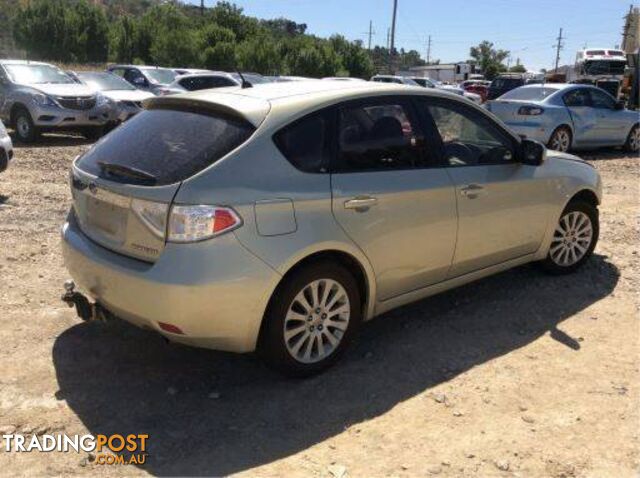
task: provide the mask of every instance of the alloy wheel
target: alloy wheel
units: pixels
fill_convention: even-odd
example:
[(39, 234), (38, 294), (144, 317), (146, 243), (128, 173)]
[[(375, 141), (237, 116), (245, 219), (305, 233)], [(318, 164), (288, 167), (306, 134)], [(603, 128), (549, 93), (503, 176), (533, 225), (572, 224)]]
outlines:
[(27, 138), (30, 134), (31, 126), (28, 119), (24, 115), (20, 115), (17, 119), (16, 124), (16, 128), (19, 136), (23, 138)]
[(318, 362), (326, 358), (336, 350), (343, 338), (348, 327), (351, 314), (351, 309), (348, 295), (344, 287), (335, 280), (327, 279), (319, 279), (307, 284), (294, 298), (288, 309), (284, 324), (284, 339), (287, 350), (292, 357), (299, 362), (308, 364)]
[(631, 133), (630, 135), (629, 144), (631, 151), (635, 152), (640, 150), (640, 127), (635, 127)]
[(569, 267), (577, 263), (583, 258), (590, 248), (593, 237), (593, 226), (591, 220), (588, 215), (581, 211), (571, 211), (562, 216), (555, 230), (549, 254), (552, 261), (559, 266), (564, 267)]
[(569, 132), (565, 129), (561, 129), (555, 132), (551, 140), (551, 149), (562, 152), (566, 152), (569, 150), (571, 142), (571, 137)]

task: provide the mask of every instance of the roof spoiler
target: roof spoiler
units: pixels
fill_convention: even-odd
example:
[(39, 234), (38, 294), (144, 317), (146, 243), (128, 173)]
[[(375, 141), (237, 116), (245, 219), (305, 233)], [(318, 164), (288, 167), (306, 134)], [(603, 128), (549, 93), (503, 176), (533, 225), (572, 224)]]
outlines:
[(233, 119), (251, 122), (249, 118), (245, 117), (242, 113), (235, 109), (223, 104), (196, 99), (171, 96), (160, 96), (147, 99), (143, 101), (144, 108), (149, 110), (156, 109), (167, 109), (191, 112), (202, 114), (218, 114)]

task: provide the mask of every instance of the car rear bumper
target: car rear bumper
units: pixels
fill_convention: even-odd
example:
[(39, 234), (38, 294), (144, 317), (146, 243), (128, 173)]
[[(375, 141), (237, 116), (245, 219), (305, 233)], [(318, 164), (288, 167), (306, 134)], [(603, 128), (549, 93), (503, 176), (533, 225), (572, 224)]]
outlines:
[[(272, 290), (280, 278), (276, 272), (242, 246), (233, 234), (227, 234), (212, 240), (191, 244), (167, 244), (159, 260), (153, 264), (126, 257), (99, 246), (84, 235), (70, 213), (69, 221), (62, 226), (62, 246), (65, 265), (78, 287), (116, 316), (141, 327), (155, 330), (174, 341), (201, 347), (237, 352), (248, 352), (255, 349), (263, 315)], [(170, 333), (161, 329), (160, 322), (178, 327), (184, 334)]]
[(75, 110), (53, 106), (32, 106), (30, 112), (34, 125), (40, 128), (47, 129), (60, 129), (91, 126), (104, 126), (112, 117), (112, 109), (110, 105), (106, 105), (86, 110)]

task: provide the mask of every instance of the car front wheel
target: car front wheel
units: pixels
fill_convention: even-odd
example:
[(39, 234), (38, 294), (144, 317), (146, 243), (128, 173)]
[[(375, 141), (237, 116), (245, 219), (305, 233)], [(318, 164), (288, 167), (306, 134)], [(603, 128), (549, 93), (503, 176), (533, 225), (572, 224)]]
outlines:
[(361, 323), (361, 306), (359, 289), (351, 273), (339, 264), (331, 263), (315, 263), (293, 273), (277, 290), (268, 309), (258, 346), (258, 351), (268, 365), (289, 376), (300, 377), (308, 376), (321, 372), (337, 360), (351, 341)]
[(20, 142), (27, 143), (31, 143), (37, 140), (39, 132), (34, 124), (29, 111), (24, 108), (20, 108), (15, 115), (14, 120), (14, 126), (17, 138)]
[(578, 201), (572, 201), (564, 210), (557, 224), (547, 257), (542, 263), (543, 267), (549, 272), (555, 274), (564, 274), (573, 272), (585, 263), (592, 254), (597, 242), (599, 234), (599, 221), (597, 208), (589, 203)]

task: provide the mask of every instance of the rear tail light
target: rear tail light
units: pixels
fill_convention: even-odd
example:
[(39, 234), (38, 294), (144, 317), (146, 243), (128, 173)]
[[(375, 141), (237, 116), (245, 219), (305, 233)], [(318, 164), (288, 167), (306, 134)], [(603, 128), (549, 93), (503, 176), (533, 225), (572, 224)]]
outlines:
[(201, 205), (185, 206), (176, 205), (172, 207), (169, 217), (168, 235), (167, 240), (173, 242), (195, 242), (211, 238), (230, 231), (237, 228), (242, 225), (242, 220), (233, 209), (225, 207)]
[(540, 107), (532, 106), (521, 106), (518, 111), (518, 115), (531, 115), (533, 116), (540, 115), (544, 113), (544, 109)]

